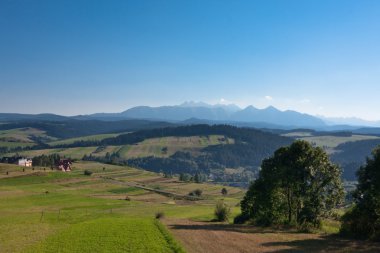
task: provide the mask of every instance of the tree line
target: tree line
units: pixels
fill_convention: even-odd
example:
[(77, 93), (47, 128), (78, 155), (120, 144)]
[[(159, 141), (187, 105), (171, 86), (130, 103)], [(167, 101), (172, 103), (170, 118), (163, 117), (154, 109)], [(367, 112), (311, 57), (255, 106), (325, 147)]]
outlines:
[(133, 132), (116, 136), (97, 141), (79, 141), (69, 144), (60, 144), (53, 147), (62, 148), (76, 147), (95, 146), (122, 145), (130, 145), (138, 143), (146, 139), (164, 137), (172, 137), (170, 136), (179, 137), (199, 136), (216, 135), (222, 135), (234, 139), (236, 143), (252, 143), (256, 142), (263, 143), (267, 143), (267, 145), (286, 145), (291, 143), (292, 139), (274, 134), (251, 128), (240, 128), (228, 125), (212, 125), (201, 124), (197, 125), (193, 125), (158, 128)]
[(56, 166), (62, 157), (58, 154), (52, 154), (50, 155), (46, 155), (36, 156), (32, 158), (32, 162), (34, 166), (48, 167), (52, 167)]

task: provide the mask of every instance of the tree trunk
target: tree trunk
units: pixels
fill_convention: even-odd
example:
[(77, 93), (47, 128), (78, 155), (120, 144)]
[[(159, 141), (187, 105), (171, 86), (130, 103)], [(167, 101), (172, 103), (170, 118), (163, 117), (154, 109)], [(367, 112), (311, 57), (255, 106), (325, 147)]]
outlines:
[(287, 191), (287, 195), (288, 211), (288, 219), (289, 225), (292, 221), (292, 209), (291, 198), (290, 189), (288, 186)]

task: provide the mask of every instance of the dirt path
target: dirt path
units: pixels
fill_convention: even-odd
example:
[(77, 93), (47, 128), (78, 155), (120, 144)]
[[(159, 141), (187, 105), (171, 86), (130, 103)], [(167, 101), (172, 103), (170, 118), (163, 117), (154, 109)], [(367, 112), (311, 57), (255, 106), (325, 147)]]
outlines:
[(189, 253), (233, 253), (237, 252), (242, 253), (265, 252), (328, 252), (380, 252), (380, 244), (357, 241), (351, 241), (332, 236), (328, 236), (317, 234), (309, 234), (286, 231), (257, 228), (252, 226), (220, 224), (207, 222), (196, 222), (187, 220), (167, 219), (164, 222)]

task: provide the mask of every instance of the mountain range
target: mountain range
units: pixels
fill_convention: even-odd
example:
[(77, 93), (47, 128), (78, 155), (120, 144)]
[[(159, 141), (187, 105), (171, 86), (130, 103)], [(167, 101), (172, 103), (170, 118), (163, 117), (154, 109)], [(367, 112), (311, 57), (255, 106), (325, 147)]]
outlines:
[(136, 119), (157, 120), (161, 120), (173, 122), (183, 121), (191, 119), (206, 120), (210, 121), (227, 122), (263, 123), (281, 126), (292, 127), (305, 127), (318, 128), (326, 126), (325, 122), (317, 117), (289, 110), (285, 111), (281, 111), (272, 106), (263, 109), (259, 109), (252, 106), (242, 109), (237, 106), (232, 104), (226, 105), (223, 104), (211, 105), (204, 103), (186, 102), (180, 105), (155, 107), (143, 106), (134, 107), (120, 113), (99, 113), (85, 116), (81, 116), (96, 119)]
[(34, 115), (28, 114), (0, 113), (0, 121), (41, 120), (57, 121), (68, 120), (94, 120), (111, 121), (130, 120), (135, 119), (139, 120), (162, 121), (177, 123), (183, 122), (188, 123), (229, 124), (262, 128), (276, 128), (280, 129), (301, 128), (321, 129), (325, 130), (346, 129), (351, 129), (360, 126), (376, 127), (380, 125), (379, 122), (371, 122), (358, 119), (338, 118), (327, 118), (320, 116), (314, 116), (291, 110), (282, 111), (272, 106), (262, 109), (249, 106), (243, 109), (233, 104), (218, 104), (212, 105), (201, 102), (194, 102), (190, 101), (179, 105), (169, 106), (161, 106), (157, 107), (141, 106), (134, 107), (119, 113), (98, 113), (87, 115), (68, 116), (63, 116), (52, 114), (38, 114)]

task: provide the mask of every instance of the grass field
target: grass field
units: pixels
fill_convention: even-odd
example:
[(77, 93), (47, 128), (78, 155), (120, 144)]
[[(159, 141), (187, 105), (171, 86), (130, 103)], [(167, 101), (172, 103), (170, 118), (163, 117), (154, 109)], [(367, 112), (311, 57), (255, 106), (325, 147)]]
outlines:
[(299, 131), (301, 132), (292, 132), (284, 134), (282, 134), (282, 136), (291, 137), (299, 138), (304, 137), (311, 137), (313, 136), (311, 132), (305, 132)]
[[(200, 149), (211, 145), (228, 144), (233, 144), (235, 140), (228, 138), (224, 138), (224, 136), (216, 135), (212, 135), (208, 136), (202, 136), (180, 137), (172, 137), (154, 138), (145, 140), (135, 145), (125, 146), (119, 151), (120, 156), (125, 158), (144, 157), (149, 156), (166, 157), (171, 155), (178, 151), (196, 152)], [(165, 147), (167, 150), (163, 151)]]
[(31, 146), (35, 145), (35, 143), (32, 138), (33, 137), (44, 138), (42, 139), (49, 140), (55, 140), (55, 138), (47, 135), (45, 131), (43, 131), (33, 128), (28, 127), (26, 128), (19, 128), (8, 130), (0, 130), (0, 147), (10, 147), (8, 148), (21, 147)]
[[(227, 186), (228, 196), (221, 196), (222, 185), (200, 184), (180, 182), (174, 178), (164, 178), (158, 174), (133, 168), (89, 162), (74, 163), (73, 172), (65, 173), (36, 167), (34, 171), (28, 167), (23, 173), (21, 166), (0, 163), (0, 252), (181, 252), (185, 251), (190, 252), (324, 252), (325, 248), (330, 252), (379, 252), (380, 246), (372, 243), (345, 240), (329, 234), (336, 232), (340, 224), (334, 221), (324, 222), (324, 232), (313, 234), (304, 234), (289, 230), (279, 230), (212, 222), (215, 203), (222, 199), (230, 205), (232, 212), (230, 222), (239, 212), (239, 203), (244, 194), (244, 190)], [(147, 188), (185, 195), (196, 189), (203, 189), (203, 200), (193, 201), (168, 197)], [(157, 212), (165, 213), (164, 224), (153, 218)], [(92, 170), (92, 176), (83, 176), (83, 170)]]
[(74, 138), (72, 138), (61, 140), (49, 142), (48, 144), (52, 146), (66, 144), (71, 144), (78, 141), (100, 141), (107, 138), (115, 137), (121, 134), (125, 134), (123, 133), (113, 133), (109, 134), (102, 134), (86, 136)]
[[(76, 148), (62, 148), (50, 149), (34, 150), (30, 150), (17, 152), (19, 155), (27, 157), (31, 157), (38, 156), (43, 154), (47, 155), (52, 154), (59, 154), (68, 158), (75, 159), (80, 159), (86, 154), (88, 155), (96, 151), (97, 147), (78, 147)], [(9, 153), (4, 156), (12, 156), (16, 154), (14, 151), (13, 153)]]
[[(62, 156), (69, 157), (73, 159), (80, 159), (85, 155), (90, 155), (104, 157), (107, 152), (111, 154), (115, 152), (119, 154), (121, 158), (127, 159), (131, 158), (151, 156), (163, 157), (167, 157), (178, 151), (196, 152), (203, 148), (211, 145), (226, 144), (230, 144), (234, 143), (234, 140), (217, 135), (211, 135), (209, 136), (175, 137), (154, 138), (145, 140), (135, 145), (113, 146), (106, 146), (99, 150), (98, 147), (86, 147), (64, 148), (55, 148), (39, 150), (30, 150), (17, 152), (20, 155), (30, 157), (38, 156), (44, 154), (52, 154), (56, 153)], [(69, 143), (83, 138), (77, 138), (71, 139), (53, 142), (54, 143)], [(93, 137), (100, 139), (110, 135), (94, 135)], [(17, 153), (9, 153), (5, 156), (11, 156)], [(166, 146), (167, 150), (163, 151)], [(11, 145), (11, 143), (7, 143), (7, 145)], [(92, 138), (90, 135), (88, 138)], [(21, 143), (26, 145), (27, 143)]]
[[(146, 185), (159, 184), (165, 189), (170, 189), (174, 181), (160, 182), (161, 176), (153, 173), (126, 167), (81, 162), (74, 164), (74, 172), (68, 173), (46, 170), (42, 168), (28, 169), (24, 172), (16, 165), (0, 164), (0, 241), (0, 252), (173, 252), (179, 252), (175, 240), (170, 239), (170, 235), (165, 227), (161, 227), (153, 218), (156, 212), (164, 212), (167, 217), (184, 218), (191, 218), (197, 220), (207, 220), (212, 219), (215, 197), (221, 198), (219, 187), (217, 196), (209, 195), (216, 191), (214, 185), (201, 185), (205, 190), (205, 196), (209, 199), (196, 203), (185, 201), (177, 201), (153, 192), (111, 183), (100, 176), (114, 177), (121, 181)], [(183, 193), (196, 189), (198, 185), (184, 184)], [(90, 177), (82, 175), (84, 169), (90, 169), (95, 173)], [(125, 200), (126, 195), (130, 197), (130, 201)]]
[(54, 235), (48, 237), (42, 242), (25, 252), (65, 252), (69, 253), (74, 252), (132, 252), (155, 252), (160, 253), (175, 252), (173, 249), (175, 246), (168, 242), (164, 235), (160, 230), (153, 218), (128, 218), (110, 215), (110, 217), (104, 218), (100, 218), (75, 224), (61, 231)]
[(44, 131), (33, 128), (28, 127), (26, 128), (17, 128), (9, 130), (0, 130), (0, 138), (7, 138), (14, 139), (20, 142), (32, 142), (34, 141), (29, 138), (32, 136), (43, 137), (47, 137), (46, 132)]
[(331, 153), (336, 152), (335, 148), (339, 145), (344, 143), (351, 142), (360, 141), (364, 140), (379, 139), (380, 137), (376, 136), (364, 135), (353, 135), (349, 137), (344, 137), (334, 136), (324, 135), (326, 136), (322, 136), (302, 137), (298, 139), (306, 140), (314, 145), (324, 148), (328, 153)]

